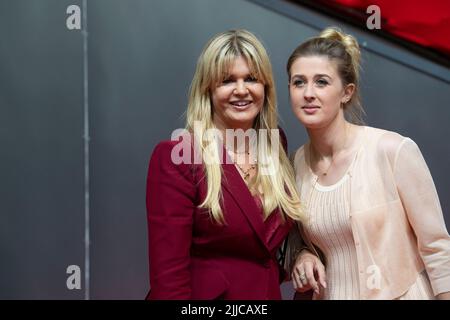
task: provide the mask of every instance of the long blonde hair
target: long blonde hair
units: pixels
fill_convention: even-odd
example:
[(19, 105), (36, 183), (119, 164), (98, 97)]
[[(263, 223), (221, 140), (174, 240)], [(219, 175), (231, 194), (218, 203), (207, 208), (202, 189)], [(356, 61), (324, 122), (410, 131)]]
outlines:
[[(221, 183), (223, 172), (220, 162), (218, 148), (210, 148), (205, 140), (205, 131), (216, 128), (213, 121), (213, 107), (211, 97), (212, 90), (227, 77), (231, 66), (237, 57), (243, 57), (247, 62), (253, 76), (265, 85), (265, 96), (263, 108), (254, 121), (253, 130), (266, 129), (268, 134), (268, 140), (266, 144), (258, 144), (259, 152), (269, 159), (274, 156), (270, 153), (274, 139), (271, 129), (278, 129), (278, 121), (275, 89), (271, 65), (266, 51), (261, 43), (252, 33), (242, 29), (224, 32), (216, 35), (206, 44), (198, 60), (195, 74), (191, 83), (187, 113), (186, 130), (195, 133), (194, 137), (197, 141), (201, 152), (207, 180), (207, 195), (199, 207), (208, 209), (213, 220), (221, 225), (226, 222), (220, 205), (222, 197)], [(262, 191), (263, 196), (261, 200), (265, 219), (278, 207), (282, 209), (284, 219), (286, 215), (296, 220), (302, 220), (304, 216), (296, 189), (294, 172), (282, 144), (278, 144), (278, 170), (277, 174), (262, 175), (259, 169), (256, 175), (255, 183)], [(197, 126), (200, 121), (201, 126)]]

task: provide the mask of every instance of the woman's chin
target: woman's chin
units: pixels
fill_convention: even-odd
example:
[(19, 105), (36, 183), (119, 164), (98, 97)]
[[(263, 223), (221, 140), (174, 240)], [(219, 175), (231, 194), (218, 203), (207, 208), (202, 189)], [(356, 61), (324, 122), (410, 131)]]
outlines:
[(230, 119), (229, 123), (230, 127), (239, 128), (247, 128), (252, 127), (255, 120), (257, 116), (257, 112), (256, 114), (250, 113), (251, 114), (246, 114), (240, 113), (242, 114), (235, 114), (231, 115), (229, 119)]
[(319, 117), (307, 116), (299, 116), (301, 117), (297, 117), (301, 124), (307, 129), (317, 129), (322, 127), (323, 126), (323, 122)]

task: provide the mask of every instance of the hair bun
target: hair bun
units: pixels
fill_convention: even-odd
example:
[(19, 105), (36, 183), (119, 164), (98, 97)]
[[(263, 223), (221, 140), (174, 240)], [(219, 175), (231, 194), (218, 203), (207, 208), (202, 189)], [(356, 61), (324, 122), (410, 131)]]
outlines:
[(329, 27), (320, 32), (319, 38), (322, 38), (334, 41), (338, 41), (343, 45), (345, 49), (352, 58), (352, 63), (357, 75), (360, 67), (361, 53), (358, 42), (355, 37), (342, 31), (342, 30), (336, 27)]
[(353, 64), (358, 69), (360, 65), (360, 58), (361, 56), (360, 47), (355, 37), (349, 34), (344, 33), (342, 30), (336, 27), (328, 27), (320, 33), (319, 37), (340, 42), (345, 48), (352, 58)]

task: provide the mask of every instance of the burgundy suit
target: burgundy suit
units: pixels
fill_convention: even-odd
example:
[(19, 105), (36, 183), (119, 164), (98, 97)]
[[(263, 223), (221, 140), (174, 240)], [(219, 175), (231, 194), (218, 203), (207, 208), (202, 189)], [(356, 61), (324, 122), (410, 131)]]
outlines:
[(201, 165), (185, 164), (176, 165), (171, 160), (172, 149), (179, 141), (163, 141), (155, 147), (150, 162), (147, 181), (147, 208), (149, 243), (150, 276), (151, 290), (147, 298), (154, 299), (281, 299), (280, 286), (280, 268), (276, 258), (276, 253), (294, 223), (289, 219), (283, 222), (278, 208), (263, 222), (263, 213), (256, 200), (251, 194), (234, 164), (223, 164), (222, 189), (223, 197), (222, 208), (226, 224), (221, 226), (212, 221), (207, 210), (197, 208), (205, 197), (207, 189), (206, 179)]

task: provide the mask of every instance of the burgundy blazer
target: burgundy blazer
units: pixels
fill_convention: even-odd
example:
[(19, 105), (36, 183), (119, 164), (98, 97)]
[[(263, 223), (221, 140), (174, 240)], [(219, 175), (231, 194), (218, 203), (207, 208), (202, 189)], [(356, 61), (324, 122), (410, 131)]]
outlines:
[(226, 224), (221, 226), (211, 221), (208, 211), (197, 207), (205, 197), (207, 189), (206, 180), (201, 165), (185, 164), (176, 165), (171, 160), (172, 149), (179, 141), (162, 141), (155, 147), (150, 161), (147, 182), (147, 195), (146, 199), (148, 224), (150, 279), (151, 290), (147, 296), (148, 299), (281, 299), (280, 286), (280, 267), (276, 258), (277, 251), (293, 225), (289, 218), (283, 222), (279, 209), (275, 210), (265, 222), (260, 208), (241, 177), (234, 164), (223, 164), (222, 190), (223, 196), (222, 208)]

